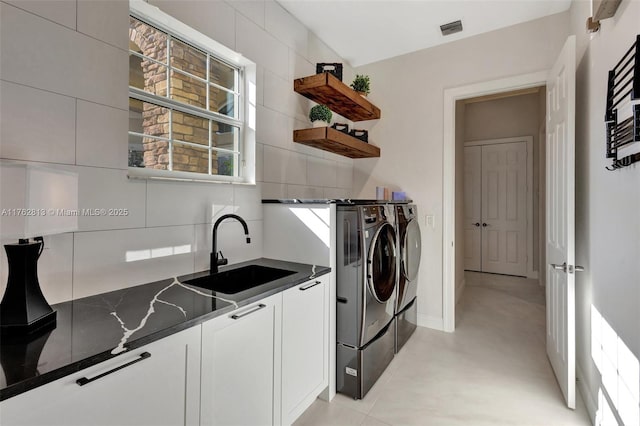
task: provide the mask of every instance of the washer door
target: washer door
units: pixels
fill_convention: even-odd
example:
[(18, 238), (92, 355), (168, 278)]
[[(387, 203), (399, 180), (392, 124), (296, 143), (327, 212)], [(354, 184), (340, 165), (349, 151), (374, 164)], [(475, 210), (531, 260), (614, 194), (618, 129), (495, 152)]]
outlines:
[(374, 236), (369, 253), (369, 260), (368, 283), (370, 292), (378, 302), (383, 303), (389, 300), (393, 294), (396, 282), (396, 250), (395, 246), (396, 242), (394, 228), (388, 223), (386, 223), (379, 228)]
[(417, 277), (421, 256), (421, 236), (419, 227), (416, 220), (412, 218), (407, 225), (402, 240), (402, 246), (401, 250), (402, 256), (402, 275), (409, 281), (413, 281)]

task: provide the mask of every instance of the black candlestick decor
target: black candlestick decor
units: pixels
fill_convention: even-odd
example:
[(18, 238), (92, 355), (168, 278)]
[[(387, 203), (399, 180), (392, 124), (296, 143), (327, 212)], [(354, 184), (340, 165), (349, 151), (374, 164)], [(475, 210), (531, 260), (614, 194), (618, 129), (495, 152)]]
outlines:
[(37, 274), (37, 263), (44, 246), (41, 236), (33, 242), (26, 240), (21, 240), (16, 244), (4, 245), (8, 260), (8, 280), (6, 289), (0, 305), (0, 331), (3, 336), (10, 335), (28, 335), (49, 327), (55, 326), (56, 313), (47, 302), (42, 294)]

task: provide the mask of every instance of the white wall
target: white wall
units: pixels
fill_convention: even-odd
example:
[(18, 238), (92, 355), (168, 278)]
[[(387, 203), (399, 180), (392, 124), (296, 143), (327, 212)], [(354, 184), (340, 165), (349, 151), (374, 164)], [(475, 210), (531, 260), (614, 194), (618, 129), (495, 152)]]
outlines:
[(443, 89), (550, 69), (568, 34), (568, 15), (565, 13), (548, 17), (361, 67), (355, 71), (370, 75), (372, 83), (371, 100), (382, 109), (382, 119), (371, 127), (370, 140), (380, 146), (382, 153), (380, 158), (360, 160), (354, 163), (354, 192), (363, 197), (373, 194), (377, 185), (403, 188), (418, 205), (422, 226), (426, 215), (435, 215), (435, 227), (423, 226), (423, 255), (420, 270), (418, 311), (423, 323), (442, 328), (442, 285), (443, 139)]
[[(586, 272), (576, 275), (577, 358), (579, 382), (592, 415), (598, 406), (602, 410), (606, 405), (597, 402), (599, 389), (604, 389), (612, 407), (623, 410), (619, 414), (627, 424), (638, 424), (638, 394), (640, 390), (640, 379), (638, 375), (638, 360), (640, 356), (640, 240), (640, 164), (612, 172), (604, 170), (611, 162), (604, 158), (605, 146), (605, 125), (604, 120), (608, 70), (615, 66), (640, 32), (640, 1), (623, 0), (615, 16), (601, 22), (601, 30), (591, 36), (585, 32), (585, 20), (591, 15), (588, 3), (574, 2), (570, 11), (572, 32), (577, 35), (576, 164), (576, 247), (577, 263), (585, 266)], [(634, 394), (628, 404), (623, 399), (630, 392)], [(616, 367), (623, 380), (616, 378)], [(631, 416), (635, 404), (635, 418)], [(598, 321), (600, 315), (604, 321)]]
[[(262, 252), (262, 198), (287, 197), (314, 198), (351, 196), (353, 160), (292, 143), (292, 129), (310, 127), (306, 116), (312, 103), (294, 92), (292, 79), (315, 73), (315, 62), (345, 62), (273, 0), (251, 1), (149, 1), (176, 18), (248, 57), (258, 64), (257, 157), (257, 186), (133, 180), (127, 179), (128, 73), (128, 1), (69, 0), (49, 1), (12, 0), (0, 2), (1, 28), (0, 77), (1, 81), (0, 158), (36, 162), (77, 171), (80, 175), (79, 208), (128, 208), (130, 213), (125, 217), (80, 217), (80, 231), (46, 238), (46, 249), (39, 263), (39, 276), (46, 298), (53, 303), (208, 268), (212, 224), (221, 214), (234, 212), (247, 219), (253, 243), (245, 245), (240, 225), (232, 221), (221, 226), (219, 246), (232, 263), (270, 254)], [(5, 254), (0, 262), (0, 294), (4, 289), (7, 271)], [(345, 65), (345, 80), (353, 79), (353, 71)]]

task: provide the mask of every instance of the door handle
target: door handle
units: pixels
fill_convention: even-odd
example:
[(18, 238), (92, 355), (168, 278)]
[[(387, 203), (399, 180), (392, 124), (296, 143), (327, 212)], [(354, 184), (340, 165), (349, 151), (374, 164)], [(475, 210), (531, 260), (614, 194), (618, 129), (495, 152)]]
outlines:
[(554, 264), (550, 264), (553, 268), (557, 270), (561, 270), (570, 274), (572, 274), (575, 272), (584, 272), (585, 268), (582, 266), (577, 266), (567, 265), (565, 261), (562, 265)]
[(475, 227), (479, 227), (480, 225), (480, 223), (478, 222), (471, 224), (475, 226)]
[(304, 291), (316, 286), (322, 283), (321, 281), (317, 281), (317, 280), (313, 283), (311, 283), (307, 285), (299, 287), (299, 290)]
[(113, 373), (139, 362), (151, 357), (151, 354), (148, 352), (144, 352), (139, 355), (139, 357), (131, 361), (96, 376), (90, 378), (84, 377), (77, 379), (76, 382), (79, 386), (83, 386), (94, 381)]
[(485, 227), (490, 226), (486, 223), (482, 223), (482, 227)]
[(253, 313), (262, 309), (266, 307), (266, 305), (264, 304), (260, 304), (240, 314), (236, 314), (232, 315), (231, 316), (232, 319), (237, 320)]

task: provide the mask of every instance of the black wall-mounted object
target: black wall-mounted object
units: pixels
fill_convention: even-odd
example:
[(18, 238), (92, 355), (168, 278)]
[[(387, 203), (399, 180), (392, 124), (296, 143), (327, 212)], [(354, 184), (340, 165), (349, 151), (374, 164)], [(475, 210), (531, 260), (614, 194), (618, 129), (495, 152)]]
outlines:
[[(640, 161), (640, 151), (620, 157), (620, 150), (636, 142), (640, 142), (640, 35), (638, 35), (635, 42), (618, 63), (608, 74), (608, 83), (605, 118), (606, 128), (606, 158), (612, 159), (612, 165), (607, 167), (608, 170), (616, 170)], [(630, 101), (630, 116), (620, 117), (620, 107), (625, 105), (625, 101)]]
[(340, 63), (317, 63), (316, 68), (316, 74), (320, 74), (324, 72), (329, 72), (341, 81), (342, 81), (343, 77), (343, 65)]

